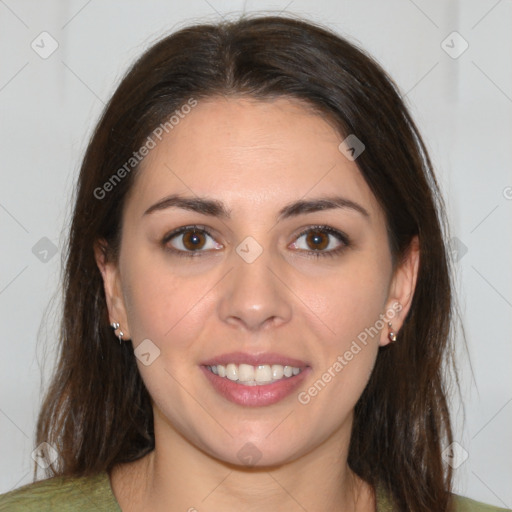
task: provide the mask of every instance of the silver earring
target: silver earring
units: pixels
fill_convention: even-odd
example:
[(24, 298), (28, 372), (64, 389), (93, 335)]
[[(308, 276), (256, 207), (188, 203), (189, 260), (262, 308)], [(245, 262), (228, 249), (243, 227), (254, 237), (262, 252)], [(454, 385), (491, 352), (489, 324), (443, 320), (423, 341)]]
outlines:
[[(114, 332), (120, 328), (120, 324), (117, 322), (112, 322), (111, 327), (113, 328)], [(118, 337), (120, 345), (121, 344), (122, 344), (124, 333), (121, 331), (119, 331)]]
[(388, 332), (388, 337), (391, 342), (395, 342), (397, 340), (397, 336), (395, 332), (392, 330), (392, 326), (391, 322), (388, 322), (388, 326), (390, 330), (389, 334)]

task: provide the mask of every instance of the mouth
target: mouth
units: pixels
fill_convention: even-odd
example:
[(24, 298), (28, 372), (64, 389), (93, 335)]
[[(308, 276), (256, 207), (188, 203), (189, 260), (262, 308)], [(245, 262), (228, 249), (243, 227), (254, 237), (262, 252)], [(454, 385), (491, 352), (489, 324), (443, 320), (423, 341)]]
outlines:
[(278, 354), (262, 354), (254, 355), (243, 353), (230, 353), (204, 362), (200, 367), (207, 379), (218, 394), (232, 403), (245, 406), (265, 406), (277, 403), (289, 396), (304, 380), (311, 369), (307, 363)]

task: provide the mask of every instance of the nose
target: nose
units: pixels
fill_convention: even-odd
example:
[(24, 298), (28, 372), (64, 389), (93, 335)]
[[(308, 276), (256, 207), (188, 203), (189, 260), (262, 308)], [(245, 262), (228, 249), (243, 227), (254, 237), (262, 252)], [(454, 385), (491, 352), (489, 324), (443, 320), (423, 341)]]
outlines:
[(255, 261), (250, 263), (246, 262), (235, 252), (232, 256), (233, 269), (224, 281), (218, 305), (218, 313), (221, 320), (230, 325), (253, 332), (271, 327), (277, 327), (291, 321), (292, 311), (289, 292), (285, 285), (286, 279), (276, 263), (272, 264), (268, 251), (264, 251)]

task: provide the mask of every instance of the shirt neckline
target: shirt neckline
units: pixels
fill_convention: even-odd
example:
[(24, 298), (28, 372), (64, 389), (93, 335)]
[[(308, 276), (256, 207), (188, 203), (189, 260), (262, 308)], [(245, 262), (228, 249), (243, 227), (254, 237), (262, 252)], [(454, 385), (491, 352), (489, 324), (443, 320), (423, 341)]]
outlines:
[[(390, 503), (387, 493), (382, 484), (379, 482), (375, 485), (376, 507), (376, 512), (391, 512)], [(102, 486), (108, 494), (109, 500), (113, 506), (117, 507), (120, 512), (121, 508), (115, 496), (109, 474), (106, 471), (99, 475), (98, 482)]]

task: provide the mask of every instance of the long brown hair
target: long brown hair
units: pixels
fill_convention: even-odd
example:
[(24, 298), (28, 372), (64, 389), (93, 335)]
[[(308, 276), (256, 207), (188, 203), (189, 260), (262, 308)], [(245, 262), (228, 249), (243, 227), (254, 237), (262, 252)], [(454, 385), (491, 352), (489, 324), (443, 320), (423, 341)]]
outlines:
[[(453, 472), (442, 460), (441, 447), (453, 441), (444, 377), (445, 362), (455, 371), (450, 348), (452, 317), (451, 281), (445, 241), (446, 228), (443, 204), (426, 147), (394, 83), (374, 60), (345, 39), (325, 29), (297, 19), (266, 16), (188, 27), (156, 43), (132, 66), (107, 105), (86, 151), (78, 182), (64, 276), (64, 307), (60, 338), (60, 358), (40, 414), (37, 431), (37, 443), (45, 441), (56, 447), (61, 458), (50, 470), (50, 475), (83, 476), (110, 470), (115, 464), (136, 460), (155, 448), (151, 400), (139, 375), (130, 344), (116, 344), (109, 323), (101, 276), (92, 250), (96, 241), (104, 239), (107, 258), (116, 259), (120, 242), (121, 212), (139, 165), (125, 166), (154, 130), (189, 101), (220, 95), (266, 99), (285, 96), (299, 99), (335, 124), (341, 135), (355, 134), (367, 147), (355, 163), (386, 214), (391, 254), (398, 265), (416, 234), (420, 242), (420, 263), (413, 303), (395, 344), (381, 348), (370, 380), (356, 406), (348, 460), (351, 469), (372, 486), (379, 483), (393, 496), (396, 511), (448, 511)], [(125, 165), (122, 179), (112, 181), (112, 176)]]

